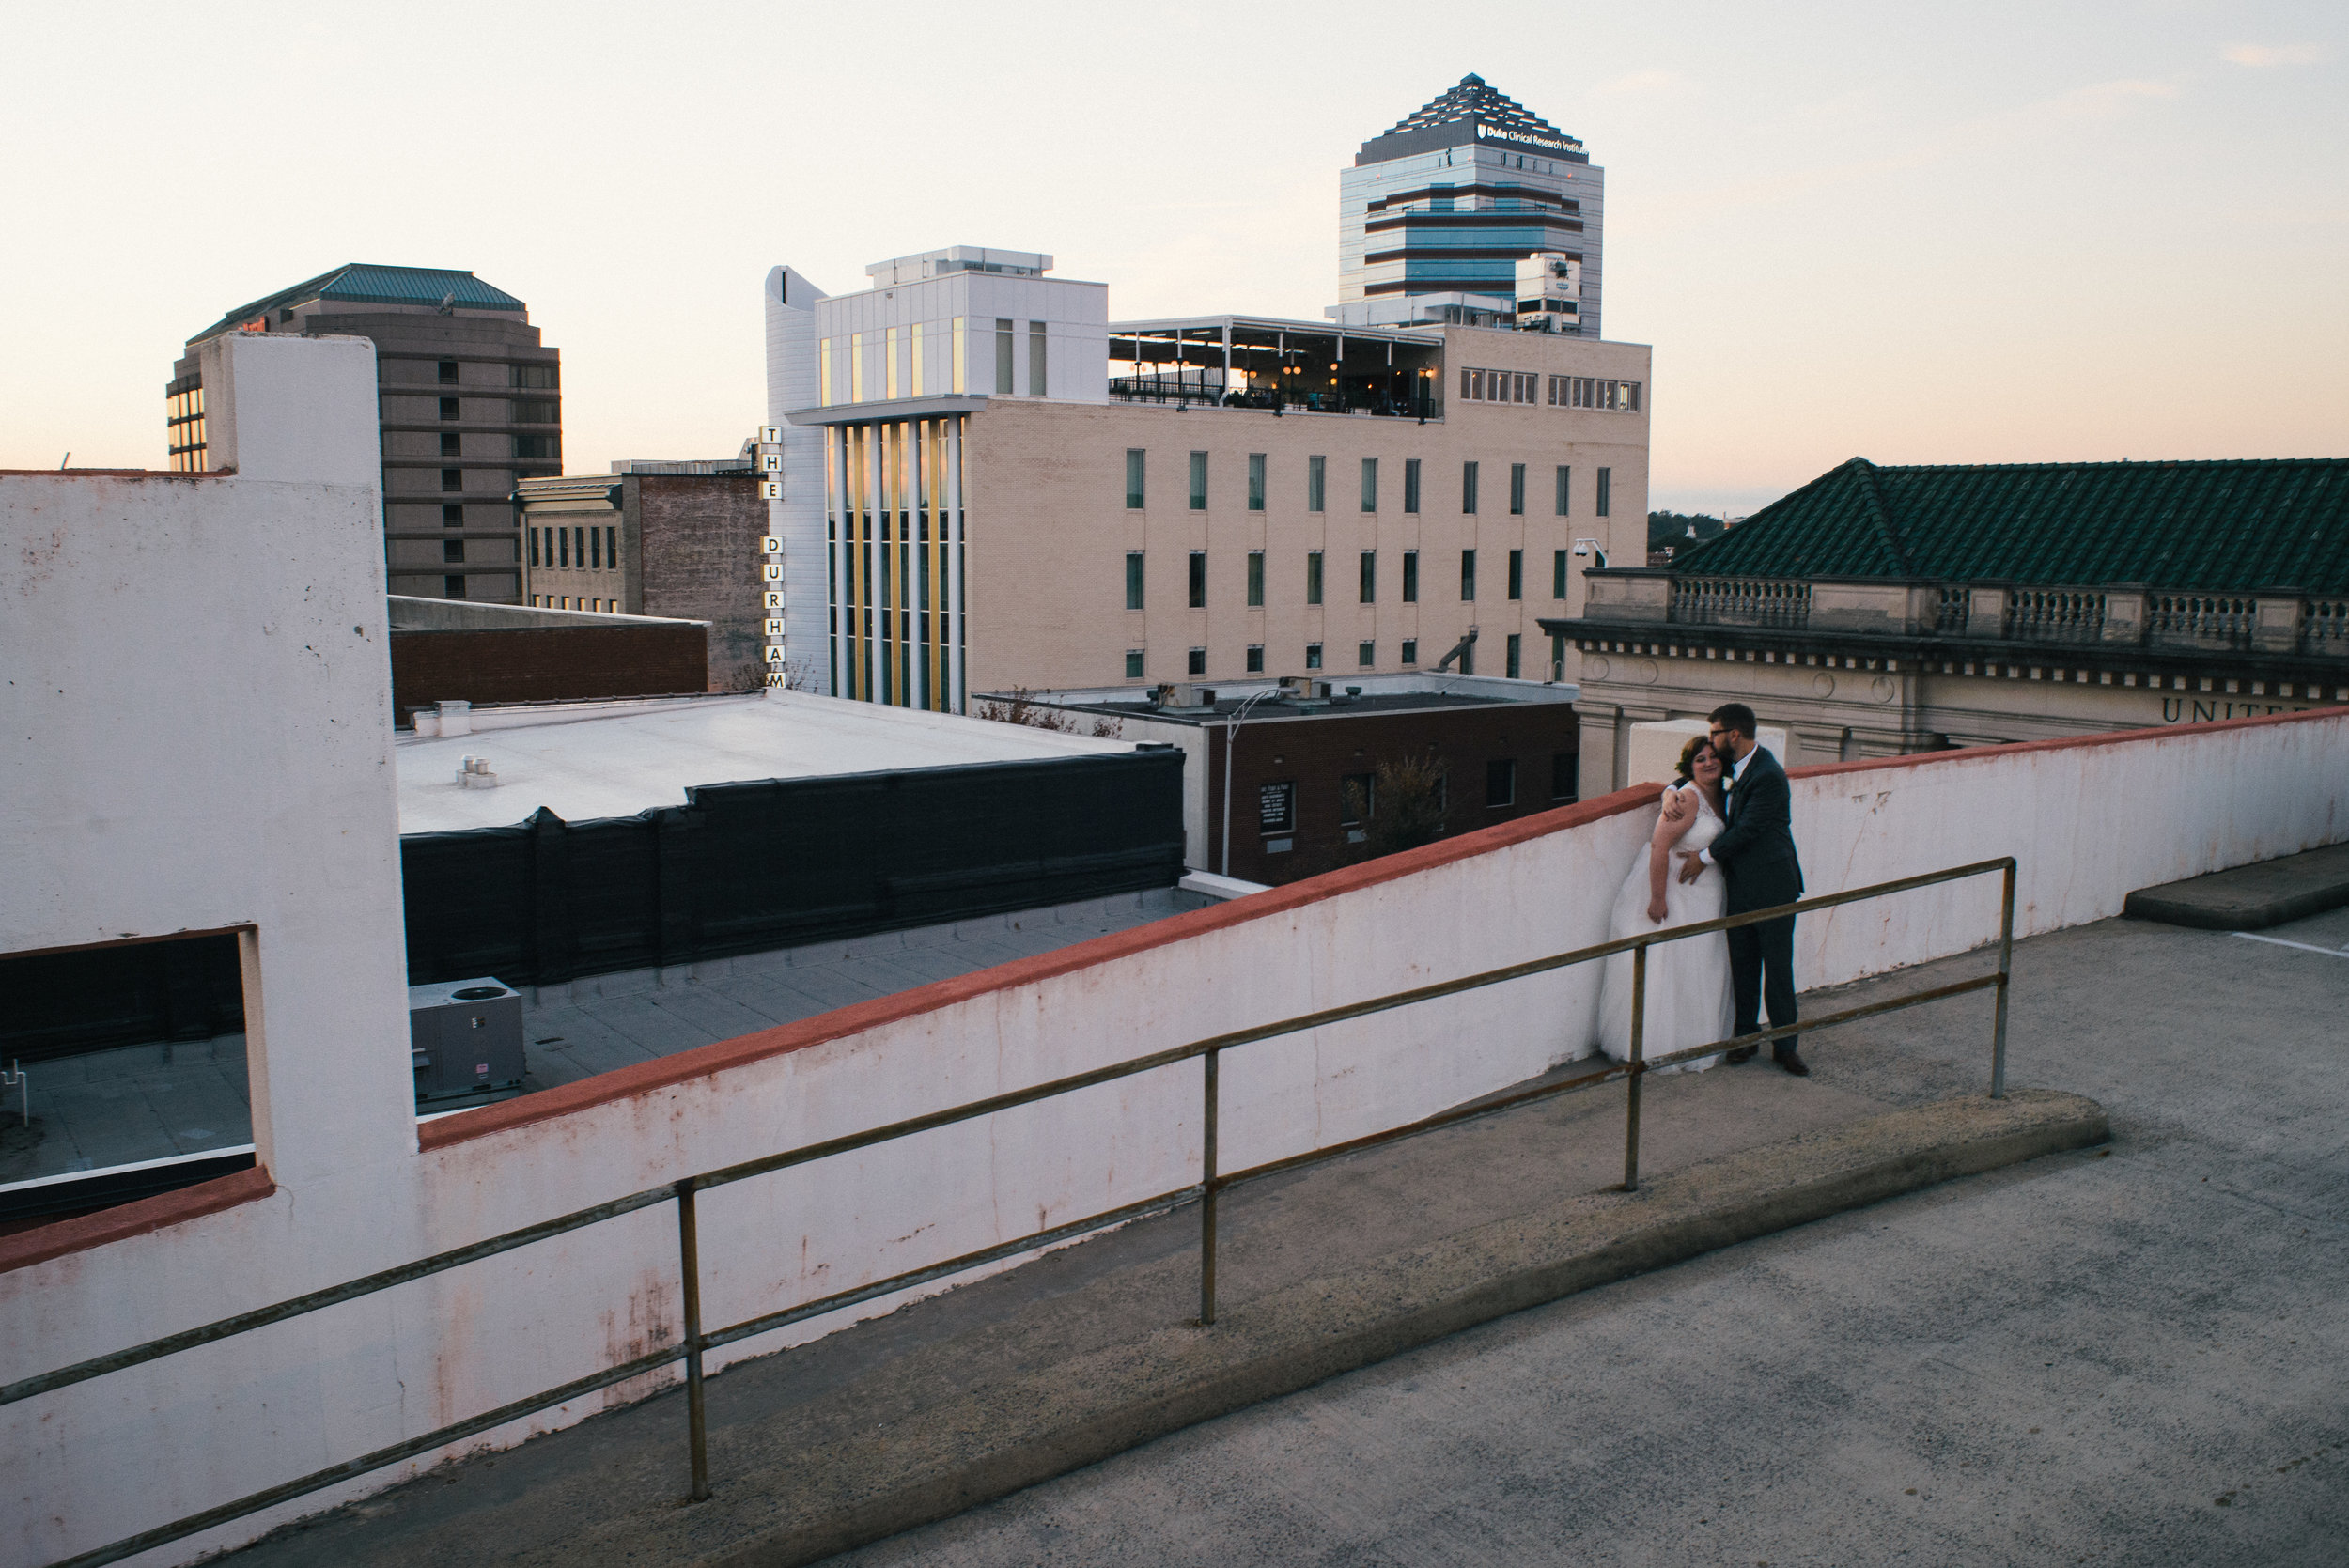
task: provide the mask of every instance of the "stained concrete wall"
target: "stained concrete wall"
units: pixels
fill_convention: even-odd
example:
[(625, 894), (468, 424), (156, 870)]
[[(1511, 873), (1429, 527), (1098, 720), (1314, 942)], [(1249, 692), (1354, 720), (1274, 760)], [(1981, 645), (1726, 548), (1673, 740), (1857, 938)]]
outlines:
[[(13, 1377), (708, 1169), (1237, 1028), (1601, 939), (1611, 893), (1646, 835), (1652, 792), (1634, 790), (1022, 962), (428, 1125), (413, 1160), (371, 1167), (365, 1187), (316, 1185), (0, 1273), (0, 1356)], [(0, 1442), (20, 1455), (0, 1559), (37, 1562), (443, 1423), (674, 1341), (678, 1311), (674, 1219), (666, 1204), (367, 1300), (0, 1412)], [(2021, 858), (2019, 932), (2110, 916), (2129, 889), (2338, 840), (2349, 830), (2334, 785), (2349, 754), (2349, 713), (1848, 766), (1797, 778), (1797, 825), (1816, 892), (2007, 852)], [(702, 1195), (706, 1322), (722, 1325), (1188, 1183), (1197, 1171), (1200, 1071), (1190, 1065)], [(1231, 1052), (1222, 1067), (1225, 1170), (1341, 1140), (1517, 1080), (1585, 1049), (1597, 975), (1586, 967)], [(1807, 921), (1800, 955), (1808, 984), (1845, 978), (1974, 946), (1994, 935), (1996, 880)], [(176, 1561), (422, 1467), (413, 1464), (172, 1549)], [(490, 1434), (506, 1443), (650, 1390), (649, 1378)], [(373, 1035), (397, 1016), (372, 984), (370, 960), (344, 1012)], [(365, 1074), (339, 1088), (376, 1104), (406, 1095)], [(754, 1356), (786, 1342), (772, 1334), (726, 1353)]]

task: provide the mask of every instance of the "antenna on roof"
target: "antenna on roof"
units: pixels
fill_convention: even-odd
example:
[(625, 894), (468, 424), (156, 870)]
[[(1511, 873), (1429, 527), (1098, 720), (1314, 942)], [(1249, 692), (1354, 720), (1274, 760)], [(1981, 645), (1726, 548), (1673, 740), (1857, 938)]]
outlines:
[(443, 295), (437, 308), (437, 314), (443, 316), (449, 316), (453, 314), (454, 290)]
[(62, 458), (59, 467), (60, 471), (64, 470), (70, 465), (70, 452), (69, 449)]

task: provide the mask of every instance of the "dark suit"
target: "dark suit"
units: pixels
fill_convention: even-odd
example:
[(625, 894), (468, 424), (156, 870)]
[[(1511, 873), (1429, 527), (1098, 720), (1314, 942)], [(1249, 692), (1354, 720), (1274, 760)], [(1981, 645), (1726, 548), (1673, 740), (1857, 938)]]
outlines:
[[(1726, 827), (1708, 848), (1712, 861), (1722, 869), (1726, 883), (1725, 912), (1732, 915), (1794, 902), (1801, 896), (1804, 884), (1791, 828), (1791, 790), (1782, 768), (1768, 750), (1757, 746), (1726, 799)], [(1758, 1030), (1758, 1017), (1765, 1003), (1771, 1027), (1790, 1026), (1797, 1017), (1793, 968), (1794, 916), (1728, 931), (1737, 1034)], [(1781, 1058), (1796, 1054), (1797, 1037), (1789, 1035), (1774, 1042), (1774, 1053)]]

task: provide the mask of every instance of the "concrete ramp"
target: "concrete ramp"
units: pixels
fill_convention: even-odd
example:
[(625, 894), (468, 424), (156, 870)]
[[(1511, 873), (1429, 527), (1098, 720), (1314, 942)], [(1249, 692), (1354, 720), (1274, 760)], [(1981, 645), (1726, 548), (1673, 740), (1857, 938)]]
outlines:
[(718, 1377), (710, 1385), (712, 1500), (686, 1505), (682, 1396), (671, 1393), (499, 1454), (471, 1460), (279, 1534), (235, 1556), (241, 1565), (521, 1564), (627, 1561), (635, 1567), (799, 1564), (949, 1515), (1175, 1431), (1522, 1309), (1933, 1184), (2108, 1139), (2105, 1112), (2073, 1094), (2019, 1090), (2001, 1102), (1970, 1095), (1901, 1107), (1758, 1063), (1651, 1079), (1646, 1095), (1642, 1190), (1621, 1193), (1622, 1090), (1570, 1095), (1236, 1190), (1224, 1200), (1219, 1324), (1197, 1327), (1197, 1209), (1146, 1221)]
[(2126, 917), (2196, 928), (2233, 931), (2259, 930), (2349, 905), (2349, 845), (2337, 845), (2129, 893), (2123, 908)]

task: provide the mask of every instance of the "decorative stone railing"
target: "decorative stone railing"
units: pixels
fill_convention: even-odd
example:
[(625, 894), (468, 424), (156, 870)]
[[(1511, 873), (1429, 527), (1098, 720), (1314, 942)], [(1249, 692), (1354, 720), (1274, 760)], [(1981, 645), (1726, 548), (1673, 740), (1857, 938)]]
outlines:
[(2001, 629), (2009, 640), (2068, 643), (2095, 643), (2104, 641), (2107, 620), (2107, 595), (2101, 592), (2069, 590), (2020, 589), (2009, 591)]
[(1813, 597), (1811, 582), (1787, 580), (1693, 577), (1674, 580), (1670, 613), (1671, 621), (1686, 624), (1721, 624), (1799, 629), (1807, 625)]
[(2349, 598), (2316, 598), (2304, 601), (2295, 644), (2299, 652), (2349, 657)]

